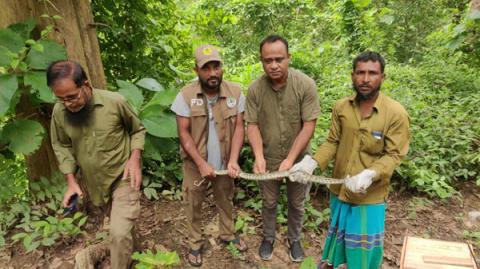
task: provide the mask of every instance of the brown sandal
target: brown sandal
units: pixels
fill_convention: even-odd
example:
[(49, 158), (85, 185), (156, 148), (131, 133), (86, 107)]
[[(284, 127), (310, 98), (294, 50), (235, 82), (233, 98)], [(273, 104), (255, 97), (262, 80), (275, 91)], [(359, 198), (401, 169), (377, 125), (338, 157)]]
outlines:
[[(196, 250), (191, 249), (189, 250), (187, 258), (189, 264), (194, 267), (198, 267), (202, 266), (203, 260), (202, 256), (202, 252), (201, 248)], [(192, 255), (195, 259), (193, 260), (191, 259)]]

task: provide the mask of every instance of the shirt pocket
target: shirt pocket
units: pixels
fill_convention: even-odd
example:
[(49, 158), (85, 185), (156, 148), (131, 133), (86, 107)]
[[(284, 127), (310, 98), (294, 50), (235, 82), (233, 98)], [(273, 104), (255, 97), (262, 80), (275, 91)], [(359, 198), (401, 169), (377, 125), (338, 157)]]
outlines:
[(122, 132), (121, 128), (116, 127), (112, 127), (114, 128), (104, 129), (98, 129), (94, 130), (94, 139), (95, 139), (94, 143), (97, 151), (107, 152), (112, 150), (117, 147), (118, 147), (122, 140), (123, 134), (123, 130)]
[(364, 134), (361, 143), (362, 141), (362, 151), (369, 154), (370, 155), (379, 155), (383, 152), (385, 144), (385, 140), (383, 132), (380, 130), (370, 130), (369, 132)]

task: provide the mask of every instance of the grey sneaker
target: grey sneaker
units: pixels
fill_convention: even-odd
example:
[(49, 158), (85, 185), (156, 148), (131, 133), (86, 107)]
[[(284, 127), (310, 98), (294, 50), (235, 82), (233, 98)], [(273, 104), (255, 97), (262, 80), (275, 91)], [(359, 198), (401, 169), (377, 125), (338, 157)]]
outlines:
[(264, 238), (259, 248), (259, 255), (262, 260), (271, 260), (273, 252), (273, 250), (274, 240), (268, 240)]
[(300, 241), (296, 241), (290, 242), (289, 240), (289, 255), (290, 259), (294, 262), (302, 262), (304, 258), (304, 251), (302, 246), (301, 245)]

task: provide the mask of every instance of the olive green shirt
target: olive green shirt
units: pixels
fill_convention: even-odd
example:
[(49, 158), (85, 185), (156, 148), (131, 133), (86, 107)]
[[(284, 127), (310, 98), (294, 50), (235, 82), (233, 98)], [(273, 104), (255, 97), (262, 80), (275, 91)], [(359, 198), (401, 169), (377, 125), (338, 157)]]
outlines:
[(337, 101), (332, 112), (332, 123), (327, 141), (319, 147), (313, 158), (318, 162), (320, 168), (324, 170), (331, 159), (336, 158), (333, 173), (333, 178), (344, 178), (349, 175), (353, 176), (365, 169), (375, 170), (376, 175), (371, 186), (367, 190), (366, 194), (350, 192), (344, 185), (330, 185), (329, 189), (343, 201), (355, 204), (369, 204), (385, 202), (387, 196), (390, 179), (396, 166), (398, 166), (408, 151), (410, 138), (409, 127), (409, 116), (401, 104), (379, 92), (378, 97), (374, 105), (372, 114), (368, 117), (362, 119), (359, 106), (355, 99), (355, 95)]
[[(303, 127), (303, 122), (314, 120), (320, 115), (320, 109), (316, 85), (314, 81), (306, 75), (295, 69), (289, 68), (286, 86), (278, 90), (272, 88), (270, 79), (264, 74), (250, 85), (247, 97), (245, 119), (247, 123), (257, 124), (259, 128), (263, 142), (264, 156), (267, 163), (267, 169), (278, 169), (279, 164), (287, 157), (295, 139)], [(308, 145), (306, 149), (298, 158), (300, 160), (310, 147)]]
[(51, 123), (51, 138), (54, 151), (58, 161), (60, 171), (65, 174), (76, 173), (79, 168), (81, 173), (80, 183), (86, 190), (91, 201), (96, 205), (101, 205), (108, 202), (114, 183), (122, 176), (125, 165), (133, 149), (143, 150), (146, 131), (141, 122), (129, 106), (125, 98), (117, 93), (103, 90), (93, 89), (92, 94), (93, 109), (90, 115), (90, 119), (83, 125), (72, 125), (66, 117), (66, 109), (63, 104), (57, 103), (54, 108)]

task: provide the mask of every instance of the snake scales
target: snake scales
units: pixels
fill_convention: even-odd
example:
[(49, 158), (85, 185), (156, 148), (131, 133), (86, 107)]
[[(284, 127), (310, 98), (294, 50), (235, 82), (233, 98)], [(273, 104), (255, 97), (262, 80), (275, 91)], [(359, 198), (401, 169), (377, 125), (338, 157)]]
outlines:
[[(339, 179), (329, 178), (321, 176), (311, 175), (303, 171), (297, 171), (293, 172), (285, 171), (279, 172), (281, 171), (276, 171), (271, 173), (261, 174), (254, 174), (250, 173), (240, 172), (239, 177), (243, 179), (259, 181), (279, 179), (289, 177), (292, 181), (303, 182), (301, 183), (312, 182), (322, 184), (344, 184), (347, 179)], [(216, 175), (228, 175), (228, 170), (218, 170), (220, 171), (215, 171)], [(202, 184), (205, 180), (204, 178), (199, 182), (195, 181), (194, 184), (198, 186)]]

